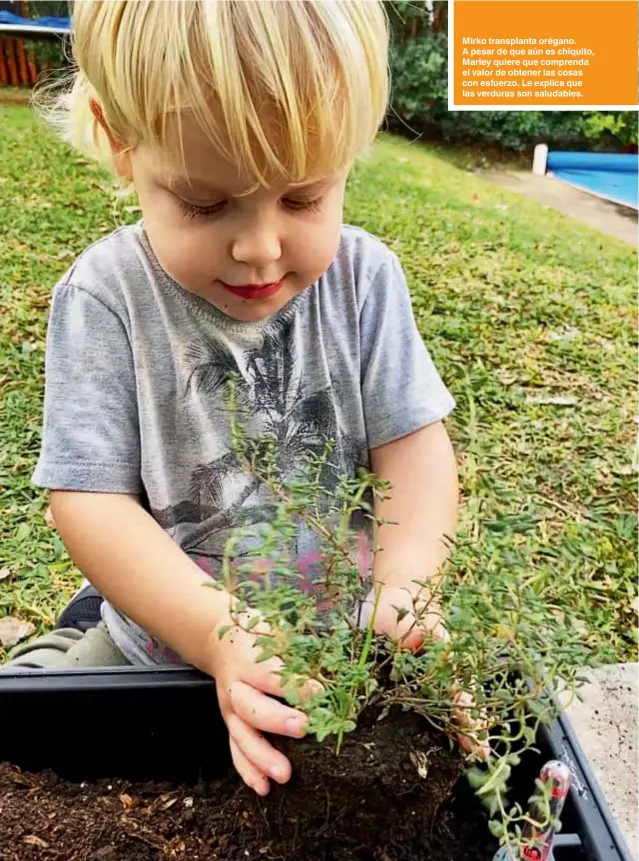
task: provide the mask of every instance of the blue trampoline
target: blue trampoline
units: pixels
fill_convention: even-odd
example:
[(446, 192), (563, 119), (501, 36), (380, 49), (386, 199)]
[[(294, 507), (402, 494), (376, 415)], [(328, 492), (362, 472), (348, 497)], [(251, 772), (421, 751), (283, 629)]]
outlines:
[(545, 146), (536, 147), (533, 171), (538, 174), (546, 173), (564, 182), (617, 204), (637, 210), (639, 205), (639, 156), (635, 154), (564, 152), (548, 152)]
[(71, 20), (67, 17), (45, 17), (33, 19), (25, 18), (4, 10), (0, 10), (0, 32), (15, 36), (42, 35), (69, 35), (71, 31)]

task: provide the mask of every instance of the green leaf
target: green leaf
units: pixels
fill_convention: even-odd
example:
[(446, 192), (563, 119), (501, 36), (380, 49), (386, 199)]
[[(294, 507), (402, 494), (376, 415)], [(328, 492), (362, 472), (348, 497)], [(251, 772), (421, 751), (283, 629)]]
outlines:
[(488, 772), (477, 767), (473, 767), (467, 770), (466, 776), (469, 782), (474, 789), (477, 789), (483, 786), (488, 777)]
[(399, 607), (392, 605), (393, 609), (396, 610), (397, 616), (397, 623), (399, 623), (408, 615), (409, 611), (406, 607)]
[(498, 839), (505, 835), (505, 829), (504, 825), (500, 821), (494, 820), (489, 820), (488, 827), (492, 835)]
[(29, 538), (31, 531), (31, 526), (28, 522), (24, 522), (19, 525), (14, 539), (18, 542), (22, 542)]

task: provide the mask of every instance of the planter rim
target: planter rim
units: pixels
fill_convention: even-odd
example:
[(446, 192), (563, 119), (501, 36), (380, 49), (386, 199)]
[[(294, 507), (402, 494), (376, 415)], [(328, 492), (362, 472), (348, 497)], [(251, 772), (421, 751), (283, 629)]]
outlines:
[[(69, 695), (85, 698), (106, 693), (122, 692), (128, 697), (146, 693), (156, 695), (188, 693), (193, 697), (212, 697), (214, 682), (208, 675), (189, 667), (132, 667), (86, 668), (54, 670), (0, 670), (0, 716), (7, 716), (11, 710), (10, 699), (22, 699), (24, 704), (34, 697), (42, 706), (42, 698)], [(558, 834), (553, 844), (561, 853), (561, 848), (582, 846), (589, 861), (635, 861), (593, 772), (567, 715), (561, 712), (559, 716), (552, 724), (540, 727), (540, 738), (550, 749), (554, 757), (562, 761), (570, 768), (573, 778), (570, 795), (580, 826), (580, 833)], [(0, 759), (11, 759), (11, 749), (7, 755), (0, 752)]]
[(567, 714), (562, 711), (551, 725), (543, 727), (541, 731), (559, 759), (569, 767), (573, 777), (571, 796), (585, 831), (585, 839), (597, 852), (597, 857), (612, 861), (635, 861), (591, 766), (579, 741), (574, 728)]

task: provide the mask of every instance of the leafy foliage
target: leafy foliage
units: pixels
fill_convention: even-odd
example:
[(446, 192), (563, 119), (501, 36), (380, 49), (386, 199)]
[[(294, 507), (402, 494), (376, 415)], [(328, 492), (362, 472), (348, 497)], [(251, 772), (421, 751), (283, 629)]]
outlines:
[(35, 18), (52, 17), (66, 17), (70, 15), (70, 11), (71, 3), (67, 0), (31, 0), (24, 4), (25, 8), (22, 13), (24, 16)]
[[(37, 67), (41, 73), (40, 80), (46, 78), (50, 82), (57, 76), (67, 74), (71, 67), (71, 51), (68, 39), (60, 38), (53, 40), (37, 38), (21, 40), (26, 52), (35, 60)], [(36, 20), (48, 17), (69, 17), (71, 4), (65, 0), (34, 0), (23, 3), (23, 7), (19, 12), (22, 16)]]
[(33, 57), (40, 72), (39, 82), (51, 82), (55, 78), (68, 74), (71, 67), (71, 59), (68, 47), (64, 47), (64, 43), (57, 41), (49, 41), (38, 39), (24, 39), (23, 44), (26, 52)]
[(599, 147), (614, 148), (620, 144), (624, 146), (636, 145), (638, 140), (638, 125), (639, 113), (635, 111), (626, 111), (608, 112), (596, 111), (583, 114), (581, 129), (585, 138), (594, 141)]
[(445, 33), (429, 33), (417, 39), (413, 39), (404, 43), (393, 43), (391, 49), (392, 89), (392, 111), (400, 119), (410, 124), (416, 121), (434, 124), (441, 121), (447, 110), (447, 37)]
[(391, 129), (406, 133), (407, 128), (431, 136), (439, 136), (448, 141), (478, 141), (518, 152), (530, 152), (536, 143), (545, 142), (552, 148), (618, 149), (637, 143), (637, 111), (595, 112), (539, 111), (448, 111), (448, 42), (445, 16), (435, 17), (425, 4), (401, 1), (389, 3), (393, 37), (390, 62), (393, 83), (392, 106), (389, 121)]
[[(320, 741), (334, 737), (338, 752), (344, 734), (353, 731), (363, 710), (373, 705), (384, 714), (396, 704), (417, 713), (454, 740), (461, 733), (476, 741), (488, 738), (493, 752), (487, 767), (474, 766), (469, 779), (497, 819), (504, 840), (512, 838), (507, 826), (518, 826), (523, 814), (518, 807), (506, 811), (507, 780), (521, 753), (534, 744), (539, 723), (550, 720), (556, 714), (555, 691), (574, 692), (593, 656), (584, 637), (584, 620), (571, 616), (558, 625), (546, 596), (537, 590), (535, 572), (525, 575), (507, 559), (497, 571), (473, 570), (460, 579), (448, 568), (438, 578), (415, 584), (418, 588), (413, 604), (414, 628), (429, 613), (440, 612), (448, 638), (427, 637), (418, 652), (409, 652), (400, 643), (374, 633), (374, 620), (381, 587), (374, 587), (372, 612), (366, 625), (359, 624), (361, 607), (371, 587), (371, 569), (358, 553), (358, 535), (350, 528), (355, 512), (362, 511), (380, 527), (367, 495), (379, 500), (393, 493), (391, 486), (364, 472), (358, 478), (342, 477), (334, 491), (328, 490), (320, 480), (332, 447), (329, 439), (321, 455), (309, 455), (302, 474), (284, 479), (277, 468), (277, 438), (248, 436), (234, 381), (227, 396), (234, 450), (243, 469), (263, 483), (275, 501), (275, 515), (269, 523), (238, 529), (226, 546), (222, 579), (212, 585), (229, 590), (232, 625), (219, 632), (222, 638), (235, 626), (255, 633), (260, 661), (276, 657), (282, 662), (281, 678), (289, 701), (309, 715), (309, 731)], [(302, 574), (294, 558), (295, 538), (301, 521), (314, 532), (318, 545), (317, 590), (302, 590)], [(301, 698), (298, 685), (310, 677), (322, 688), (310, 698)], [(249, 538), (250, 549), (238, 563), (234, 551)]]
[(636, 478), (632, 464), (636, 436), (634, 299), (637, 274), (636, 250), (516, 195), (507, 194), (433, 156), (428, 147), (385, 137), (349, 180), (346, 218), (382, 237), (399, 256), (406, 272), (418, 327), (457, 403), (449, 428), (457, 450), (464, 498), (458, 542), (452, 562), (460, 577), (482, 568), (488, 577), (505, 563), (519, 569), (522, 576), (535, 572), (537, 590), (545, 594), (559, 623), (568, 613), (589, 619), (589, 645), (610, 644), (617, 654), (636, 655), (636, 615), (631, 606), (636, 594)]

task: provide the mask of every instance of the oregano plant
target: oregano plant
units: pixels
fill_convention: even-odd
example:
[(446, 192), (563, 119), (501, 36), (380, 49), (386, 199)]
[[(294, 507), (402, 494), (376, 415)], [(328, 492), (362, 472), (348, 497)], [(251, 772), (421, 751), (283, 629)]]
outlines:
[[(332, 440), (327, 440), (322, 452), (306, 454), (301, 471), (292, 477), (280, 474), (276, 436), (248, 434), (237, 381), (232, 379), (227, 394), (233, 449), (241, 467), (269, 493), (275, 510), (270, 522), (238, 528), (227, 543), (221, 578), (211, 585), (228, 590), (232, 624), (255, 634), (260, 661), (278, 657), (287, 700), (308, 715), (308, 733), (340, 750), (345, 735), (355, 730), (362, 711), (373, 706), (384, 716), (394, 705), (417, 713), (452, 741), (467, 732), (478, 745), (489, 743), (491, 754), (485, 762), (470, 753), (468, 777), (478, 796), (490, 808), (492, 832), (516, 852), (531, 816), (517, 804), (507, 804), (508, 779), (524, 752), (534, 746), (540, 724), (557, 716), (557, 693), (573, 696), (591, 659), (583, 621), (570, 614), (559, 621), (535, 575), (510, 558), (488, 570), (466, 570), (461, 577), (450, 564), (433, 580), (415, 583), (413, 606), (414, 626), (436, 607), (448, 636), (427, 636), (416, 653), (403, 648), (403, 643), (375, 633), (375, 610), (381, 587), (374, 588), (371, 575), (374, 557), (383, 547), (373, 545), (372, 553), (362, 552), (362, 534), (353, 528), (354, 516), (368, 520), (370, 536), (382, 535), (394, 525), (375, 520), (375, 501), (392, 493), (392, 488), (367, 471), (355, 476), (336, 476), (330, 487), (321, 479), (331, 467)], [(314, 535), (316, 546), (312, 573), (314, 589), (301, 588), (309, 579), (294, 557), (295, 542), (301, 523)], [(315, 679), (318, 691), (309, 699), (299, 696), (301, 680)], [(536, 790), (536, 810), (547, 810), (545, 786)], [(361, 615), (364, 601), (368, 601), (368, 613)]]

